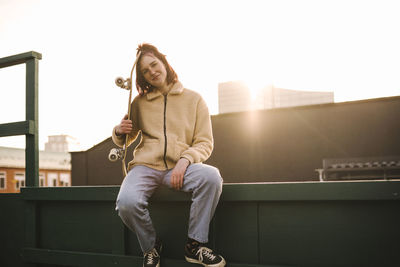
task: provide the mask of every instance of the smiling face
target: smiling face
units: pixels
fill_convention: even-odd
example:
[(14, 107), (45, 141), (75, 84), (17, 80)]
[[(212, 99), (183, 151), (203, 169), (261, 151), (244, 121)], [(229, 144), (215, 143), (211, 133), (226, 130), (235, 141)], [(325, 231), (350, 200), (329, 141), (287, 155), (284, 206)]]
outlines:
[(136, 87), (140, 95), (143, 95), (153, 91), (154, 90), (159, 90), (164, 93), (168, 92), (170, 86), (178, 81), (178, 76), (168, 62), (165, 55), (159, 52), (157, 48), (152, 45), (147, 43), (143, 43), (138, 46), (137, 51), (141, 53), (139, 60), (136, 67)]
[(167, 72), (165, 67), (163, 63), (156, 57), (152, 54), (150, 53), (146, 53), (148, 54), (143, 55), (140, 60), (140, 70), (146, 81), (153, 86), (159, 89), (161, 89), (167, 85), (166, 78), (167, 80)]

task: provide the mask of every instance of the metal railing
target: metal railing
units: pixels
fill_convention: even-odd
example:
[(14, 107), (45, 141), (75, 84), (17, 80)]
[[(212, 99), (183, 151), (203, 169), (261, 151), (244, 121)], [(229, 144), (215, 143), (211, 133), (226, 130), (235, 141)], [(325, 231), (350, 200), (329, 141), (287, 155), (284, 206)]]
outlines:
[(0, 137), (23, 135), (26, 135), (25, 159), (26, 187), (35, 187), (39, 186), (39, 157), (38, 134), (38, 62), (43, 56), (37, 52), (31, 51), (7, 57), (0, 58), (0, 69), (20, 64), (26, 64), (26, 120), (24, 121), (0, 124)]

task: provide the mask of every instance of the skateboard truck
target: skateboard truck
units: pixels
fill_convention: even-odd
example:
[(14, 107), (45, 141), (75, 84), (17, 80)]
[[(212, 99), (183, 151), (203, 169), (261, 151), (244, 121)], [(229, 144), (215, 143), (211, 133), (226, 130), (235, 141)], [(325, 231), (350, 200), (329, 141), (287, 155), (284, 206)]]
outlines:
[(115, 80), (115, 84), (119, 87), (123, 89), (130, 90), (131, 82), (130, 78), (125, 79), (122, 77), (117, 77)]
[(108, 158), (111, 162), (114, 162), (118, 160), (123, 158), (124, 154), (124, 149), (118, 148), (112, 148), (110, 151)]
[(122, 88), (123, 89), (130, 90), (131, 83), (131, 79), (127, 78), (125, 79), (121, 77), (117, 77), (116, 79), (115, 77), (115, 83), (117, 86)]

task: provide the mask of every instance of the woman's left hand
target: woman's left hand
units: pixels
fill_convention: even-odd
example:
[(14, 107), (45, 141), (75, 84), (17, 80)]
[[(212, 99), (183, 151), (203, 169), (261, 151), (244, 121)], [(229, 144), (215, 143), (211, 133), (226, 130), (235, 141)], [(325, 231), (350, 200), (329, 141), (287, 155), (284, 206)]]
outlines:
[(189, 164), (190, 163), (189, 160), (185, 159), (186, 158), (181, 158), (177, 163), (173, 170), (172, 169), (171, 178), (171, 184), (174, 189), (179, 190), (183, 187), (183, 185), (184, 175)]

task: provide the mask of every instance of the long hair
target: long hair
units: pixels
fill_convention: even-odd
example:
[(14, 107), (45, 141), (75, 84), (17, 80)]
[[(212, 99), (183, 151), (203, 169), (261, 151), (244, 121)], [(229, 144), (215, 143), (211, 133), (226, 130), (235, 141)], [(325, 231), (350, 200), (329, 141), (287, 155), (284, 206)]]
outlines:
[(136, 87), (140, 95), (141, 94), (145, 94), (151, 92), (156, 88), (147, 82), (141, 70), (141, 58), (143, 55), (150, 54), (154, 55), (157, 58), (163, 63), (166, 69), (167, 75), (166, 80), (168, 84), (174, 83), (178, 81), (178, 77), (174, 70), (169, 64), (164, 54), (160, 53), (156, 47), (152, 45), (147, 43), (143, 43), (138, 46), (137, 50), (137, 54), (141, 53), (140, 57), (138, 60), (136, 68)]

